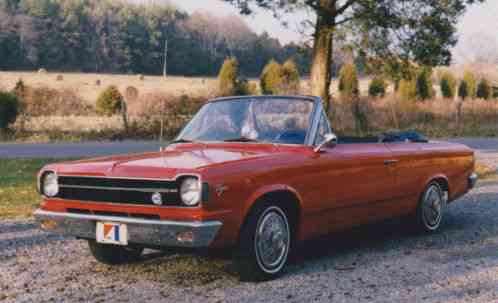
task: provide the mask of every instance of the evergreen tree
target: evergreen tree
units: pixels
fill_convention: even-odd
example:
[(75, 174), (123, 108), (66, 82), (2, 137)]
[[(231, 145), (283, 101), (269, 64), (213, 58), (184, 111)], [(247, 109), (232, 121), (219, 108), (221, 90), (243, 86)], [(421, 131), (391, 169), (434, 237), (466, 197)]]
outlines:
[(456, 87), (456, 81), (453, 75), (449, 72), (445, 72), (442, 76), (440, 82), (441, 93), (444, 98), (452, 99), (455, 97)]
[(356, 67), (352, 62), (347, 64), (343, 65), (339, 73), (339, 83), (338, 88), (341, 94), (345, 96), (359, 96), (359, 83), (357, 74)]

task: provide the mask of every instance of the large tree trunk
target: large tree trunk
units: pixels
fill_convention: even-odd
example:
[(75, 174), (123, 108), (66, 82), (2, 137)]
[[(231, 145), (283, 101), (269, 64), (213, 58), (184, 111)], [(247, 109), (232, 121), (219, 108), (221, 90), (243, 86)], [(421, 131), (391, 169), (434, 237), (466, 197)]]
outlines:
[[(330, 94), (331, 74), (332, 52), (334, 26), (335, 20), (329, 16), (318, 15), (315, 27), (313, 55), (310, 74), (311, 88), (311, 94), (322, 97), (324, 104), (324, 108), (329, 115), (330, 113), (330, 104), (331, 98)], [(322, 5), (330, 5), (328, 1), (323, 1)]]

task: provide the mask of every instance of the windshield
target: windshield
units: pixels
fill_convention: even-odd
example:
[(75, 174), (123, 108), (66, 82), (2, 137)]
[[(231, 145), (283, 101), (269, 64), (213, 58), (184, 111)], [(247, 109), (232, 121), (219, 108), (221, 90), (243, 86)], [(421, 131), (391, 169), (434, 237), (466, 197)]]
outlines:
[(177, 140), (192, 141), (218, 141), (245, 142), (254, 141), (271, 143), (294, 144), (304, 144), (313, 108), (313, 101), (305, 99), (283, 98), (246, 98), (212, 102), (204, 105), (178, 137)]

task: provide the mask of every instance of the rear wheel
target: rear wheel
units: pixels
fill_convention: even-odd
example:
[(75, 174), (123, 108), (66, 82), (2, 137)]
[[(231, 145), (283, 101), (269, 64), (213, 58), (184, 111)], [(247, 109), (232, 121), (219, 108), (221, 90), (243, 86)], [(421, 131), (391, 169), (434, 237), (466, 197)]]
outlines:
[(278, 276), (282, 271), (288, 259), (291, 242), (291, 228), (288, 220), (288, 216), (283, 209), (274, 204), (266, 203), (252, 210), (241, 232), (239, 242), (238, 248), (234, 256), (234, 264), (239, 274), (242, 281), (260, 281), (272, 279)]
[(144, 249), (141, 247), (127, 246), (123, 246), (104, 244), (97, 243), (95, 240), (88, 240), (89, 247), (91, 252), (95, 259), (102, 263), (110, 265), (114, 265), (132, 262), (139, 259)]
[(419, 203), (417, 207), (416, 217), (416, 221), (417, 229), (423, 232), (434, 232), (438, 230), (440, 226), (443, 219), (444, 212), (446, 208), (446, 201), (444, 193), (439, 183), (435, 182), (431, 182), (426, 188), (420, 199)]

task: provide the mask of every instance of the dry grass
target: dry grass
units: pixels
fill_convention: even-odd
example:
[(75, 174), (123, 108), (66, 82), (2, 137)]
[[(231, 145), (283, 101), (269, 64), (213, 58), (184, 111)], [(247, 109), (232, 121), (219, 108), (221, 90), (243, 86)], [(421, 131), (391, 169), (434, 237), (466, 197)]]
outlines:
[[(137, 75), (88, 74), (84, 73), (63, 73), (63, 81), (56, 81), (57, 74), (53, 73), (19, 72), (0, 72), (0, 85), (9, 90), (15, 87), (15, 83), (21, 78), (26, 85), (34, 87), (48, 87), (61, 90), (68, 89), (75, 91), (81, 98), (90, 104), (94, 104), (100, 92), (110, 85), (116, 85), (120, 91), (125, 92), (127, 87), (132, 86), (136, 88), (140, 94), (157, 93), (161, 93), (175, 95), (187, 94), (193, 96), (203, 95), (208, 91), (213, 91), (216, 87), (217, 83), (216, 78), (196, 78), (171, 76), (165, 79), (161, 76), (145, 76), (144, 80), (140, 80)], [(101, 82), (100, 86), (95, 84), (99, 78)]]
[(475, 167), (475, 173), (478, 175), (479, 179), (486, 179), (495, 178), (498, 176), (496, 167), (492, 167), (488, 165), (478, 163)]

